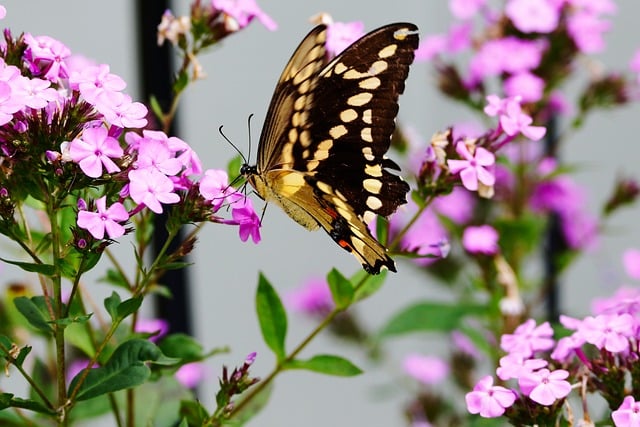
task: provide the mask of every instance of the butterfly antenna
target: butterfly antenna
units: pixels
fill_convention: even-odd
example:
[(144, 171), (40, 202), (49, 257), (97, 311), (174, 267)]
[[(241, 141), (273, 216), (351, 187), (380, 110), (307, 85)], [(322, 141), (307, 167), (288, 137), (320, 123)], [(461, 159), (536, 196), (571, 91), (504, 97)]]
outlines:
[(223, 129), (223, 125), (222, 124), (219, 128), (219, 132), (222, 136), (235, 150), (241, 157), (243, 161), (243, 163), (247, 164), (248, 163), (247, 159), (243, 154), (237, 147), (224, 133), (222, 129)]
[(251, 133), (251, 120), (254, 115), (252, 112), (248, 117), (247, 121), (248, 131), (248, 142), (249, 140), (248, 146), (249, 144), (248, 151), (248, 158), (251, 159), (251, 150), (252, 146)]

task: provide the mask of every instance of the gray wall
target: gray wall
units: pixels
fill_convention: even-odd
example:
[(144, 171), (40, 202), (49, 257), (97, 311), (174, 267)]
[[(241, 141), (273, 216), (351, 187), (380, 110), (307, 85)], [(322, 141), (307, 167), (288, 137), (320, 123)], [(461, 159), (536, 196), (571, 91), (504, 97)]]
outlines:
[[(246, 119), (250, 113), (256, 113), (251, 133), (256, 142), (274, 84), (291, 52), (309, 28), (308, 17), (321, 11), (331, 12), (336, 20), (363, 20), (368, 29), (397, 20), (407, 20), (417, 23), (424, 34), (445, 30), (449, 19), (446, 3), (411, 0), (390, 4), (361, 0), (348, 2), (335, 0), (296, 2), (261, 1), (261, 7), (279, 23), (279, 31), (271, 33), (258, 24), (231, 38), (201, 60), (209, 78), (188, 90), (181, 111), (182, 137), (196, 149), (206, 167), (224, 168), (234, 153), (216, 130), (223, 123), (227, 135), (241, 147), (247, 147)], [(253, 306), (257, 273), (262, 270), (282, 294), (312, 275), (321, 276), (333, 265), (348, 274), (357, 270), (357, 264), (322, 233), (308, 233), (270, 205), (262, 229), (263, 243), (241, 243), (234, 228), (212, 225), (203, 231), (191, 271), (194, 283), (194, 314), (196, 332), (207, 347), (231, 345), (232, 354), (209, 361), (210, 380), (200, 400), (211, 407), (222, 362), (231, 366), (241, 362), (248, 352), (259, 351), (254, 373), (264, 376), (272, 368), (273, 358), (261, 341)], [(271, 403), (254, 425), (278, 426), (371, 425), (402, 425), (399, 404), (404, 397), (397, 386), (390, 386), (389, 375), (398, 371), (398, 364), (392, 363), (380, 370), (347, 380), (299, 372), (285, 373), (277, 382)], [(74, 53), (82, 53), (106, 64), (129, 83), (129, 94), (137, 94), (135, 36), (131, 1), (117, 0), (109, 2), (66, 1), (62, 2), (13, 0), (4, 2), (9, 14), (2, 24), (11, 27), (15, 33), (22, 31), (53, 36), (67, 44)], [(638, 105), (592, 117), (588, 126), (566, 144), (562, 156), (580, 165), (579, 181), (590, 189), (589, 206), (594, 212), (602, 203), (618, 172), (637, 173), (638, 145)], [(624, 279), (619, 260), (622, 249), (640, 244), (637, 222), (638, 208), (622, 212), (594, 253), (580, 261), (568, 276), (562, 303), (572, 315), (586, 314), (589, 300), (618, 286)], [(433, 90), (430, 69), (420, 63), (413, 67), (405, 95), (401, 100), (401, 118), (426, 136), (455, 122), (471, 117), (464, 111), (439, 97)], [(357, 309), (374, 328), (400, 307), (423, 297), (444, 297), (434, 285), (420, 282), (409, 265), (401, 261), (398, 270), (381, 292)], [(607, 36), (609, 50), (600, 58), (611, 67), (625, 69), (634, 50), (640, 46), (636, 20), (640, 13), (640, 2), (620, 2), (620, 13), (614, 18), (614, 31)], [(368, 364), (357, 351), (321, 335), (304, 354), (336, 352), (350, 357), (366, 368)], [(434, 345), (425, 338), (395, 340), (392, 361), (397, 362), (406, 351), (430, 351)], [(291, 317), (288, 345), (293, 346), (313, 327), (313, 322)], [(187, 2), (180, 2), (184, 11)]]

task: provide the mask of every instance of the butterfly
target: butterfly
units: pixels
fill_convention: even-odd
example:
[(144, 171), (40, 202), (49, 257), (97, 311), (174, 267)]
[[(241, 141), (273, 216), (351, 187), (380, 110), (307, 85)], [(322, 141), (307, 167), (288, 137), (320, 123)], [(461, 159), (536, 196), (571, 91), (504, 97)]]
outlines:
[(327, 25), (318, 25), (303, 39), (286, 66), (275, 88), (259, 141), (256, 165), (243, 164), (240, 172), (263, 200), (275, 202), (294, 220), (309, 230), (323, 228), (339, 246), (353, 254), (368, 274), (378, 274), (383, 267), (395, 272), (396, 268), (385, 247), (372, 236), (367, 225), (376, 215), (388, 216), (404, 203), (410, 185), (387, 169), (400, 170), (399, 166), (385, 155), (389, 148), (398, 109), (398, 97), (404, 90), (405, 83), (418, 43), (417, 27), (409, 23), (395, 23), (376, 29), (357, 40), (332, 60), (328, 61), (325, 43), (327, 36)]

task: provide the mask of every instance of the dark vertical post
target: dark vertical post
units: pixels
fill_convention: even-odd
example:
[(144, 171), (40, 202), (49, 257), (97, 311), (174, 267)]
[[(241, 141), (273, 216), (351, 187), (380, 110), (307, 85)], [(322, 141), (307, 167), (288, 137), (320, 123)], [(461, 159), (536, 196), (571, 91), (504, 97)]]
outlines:
[[(558, 278), (558, 267), (557, 265), (558, 257), (566, 248), (562, 229), (561, 216), (556, 212), (550, 212), (546, 231), (543, 249), (544, 275), (546, 298), (546, 318), (551, 322), (558, 322), (560, 311), (560, 286)], [(557, 128), (557, 119), (552, 116), (547, 123), (547, 131), (545, 139), (545, 155), (552, 158), (558, 159)]]
[[(170, 7), (170, 0), (137, 0), (136, 5), (137, 35), (140, 78), (143, 100), (148, 101), (152, 95), (156, 97), (163, 109), (167, 108), (171, 99), (172, 91), (172, 82), (174, 71), (171, 50), (166, 44), (162, 46), (157, 46), (157, 27), (165, 10)], [(162, 283), (168, 288), (172, 295), (172, 299), (159, 297), (156, 301), (156, 309), (158, 317), (168, 320), (170, 332), (192, 333), (188, 277), (186, 269), (168, 270), (162, 278)], [(157, 216), (154, 226), (153, 246), (154, 254), (157, 254), (168, 237), (165, 225), (167, 218), (166, 209), (163, 214)], [(179, 233), (169, 248), (169, 253), (175, 251), (183, 238), (183, 234)], [(169, 132), (170, 135), (176, 135), (177, 129), (174, 121)]]

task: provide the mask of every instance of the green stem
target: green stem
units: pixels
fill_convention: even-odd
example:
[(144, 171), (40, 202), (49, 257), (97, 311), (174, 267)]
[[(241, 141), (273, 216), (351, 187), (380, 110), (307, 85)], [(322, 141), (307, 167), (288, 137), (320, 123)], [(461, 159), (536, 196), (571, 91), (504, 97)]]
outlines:
[(434, 199), (434, 197), (427, 197), (424, 204), (417, 209), (416, 213), (412, 217), (396, 235), (392, 241), (388, 246), (390, 251), (395, 251), (401, 240), (408, 231), (420, 217), (422, 214), (431, 203)]
[(43, 401), (46, 406), (51, 409), (55, 411), (55, 406), (48, 398), (46, 394), (27, 372), (23, 368), (23, 367), (15, 363), (15, 359), (12, 358), (8, 361), (15, 366), (15, 367), (21, 374), (30, 385), (33, 389)]

